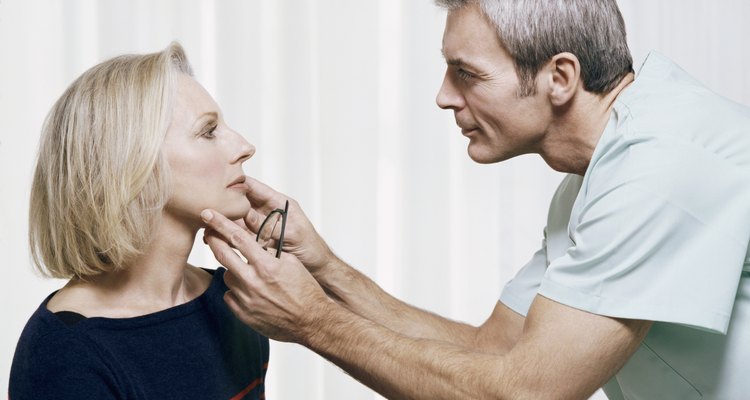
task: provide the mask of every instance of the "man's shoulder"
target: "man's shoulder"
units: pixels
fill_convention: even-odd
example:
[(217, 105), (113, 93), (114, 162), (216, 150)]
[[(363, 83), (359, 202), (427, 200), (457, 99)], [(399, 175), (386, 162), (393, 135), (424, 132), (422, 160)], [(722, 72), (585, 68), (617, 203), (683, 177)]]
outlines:
[(669, 59), (653, 51), (643, 63), (633, 83), (619, 95), (615, 104), (615, 110), (619, 113), (618, 134), (647, 137), (657, 136), (665, 140), (690, 141), (699, 146), (706, 145), (710, 148), (710, 144), (739, 130), (748, 134), (730, 139), (746, 143), (750, 147), (750, 107), (733, 101), (713, 91)]

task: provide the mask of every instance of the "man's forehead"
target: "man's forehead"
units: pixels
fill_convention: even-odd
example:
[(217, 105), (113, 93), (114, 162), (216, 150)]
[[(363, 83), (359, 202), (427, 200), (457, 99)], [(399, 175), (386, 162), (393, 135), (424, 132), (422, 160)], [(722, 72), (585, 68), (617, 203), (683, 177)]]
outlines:
[(485, 17), (478, 4), (473, 3), (461, 8), (449, 11), (446, 20), (445, 30), (443, 35), (441, 52), (448, 65), (476, 65), (477, 61), (495, 53), (501, 45), (494, 25)]
[(490, 25), (490, 21), (482, 10), (478, 3), (472, 2), (470, 4), (454, 9), (448, 11), (446, 17), (446, 31), (449, 29), (470, 28), (475, 27), (478, 25)]

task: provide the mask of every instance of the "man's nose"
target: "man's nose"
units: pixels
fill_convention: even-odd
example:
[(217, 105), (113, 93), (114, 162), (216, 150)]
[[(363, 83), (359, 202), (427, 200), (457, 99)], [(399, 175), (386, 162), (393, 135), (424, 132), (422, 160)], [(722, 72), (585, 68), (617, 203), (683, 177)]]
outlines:
[(457, 88), (451, 78), (449, 71), (446, 71), (442, 84), (436, 98), (437, 105), (442, 109), (451, 109), (456, 110), (464, 107), (465, 103), (463, 96)]

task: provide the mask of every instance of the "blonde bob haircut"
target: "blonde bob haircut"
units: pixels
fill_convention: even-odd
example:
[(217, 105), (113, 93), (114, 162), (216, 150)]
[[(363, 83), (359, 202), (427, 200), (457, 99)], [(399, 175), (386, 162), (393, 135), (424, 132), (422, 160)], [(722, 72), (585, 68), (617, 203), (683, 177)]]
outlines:
[(103, 62), (86, 71), (70, 85), (54, 105), (44, 122), (30, 197), (29, 224), (29, 243), (35, 267), (45, 276), (57, 278), (82, 278), (120, 269), (132, 262), (149, 244), (169, 195), (168, 166), (160, 151), (171, 118), (177, 73), (192, 74), (192, 69), (180, 44), (174, 42), (161, 52), (142, 55), (123, 55)]

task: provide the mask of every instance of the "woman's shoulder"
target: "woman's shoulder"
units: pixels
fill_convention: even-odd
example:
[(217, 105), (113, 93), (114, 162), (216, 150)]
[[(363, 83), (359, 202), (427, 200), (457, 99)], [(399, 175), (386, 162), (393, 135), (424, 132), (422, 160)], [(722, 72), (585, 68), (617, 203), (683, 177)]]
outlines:
[(51, 358), (58, 359), (64, 359), (90, 353), (89, 349), (93, 346), (92, 342), (88, 341), (85, 336), (76, 331), (71, 329), (46, 306), (56, 293), (52, 293), (38, 308), (31, 316), (25, 326), (19, 339), (16, 350), (16, 356), (20, 354), (34, 360)]
[[(77, 396), (87, 396), (91, 393), (111, 395), (114, 381), (113, 376), (103, 357), (98, 352), (95, 345), (79, 332), (68, 329), (49, 312), (40, 307), (29, 319), (19, 339), (11, 366), (9, 385), (9, 398), (41, 398), (64, 395), (59, 398), (73, 398)], [(86, 389), (86, 393), (78, 392)]]
[(92, 296), (92, 291), (86, 287), (69, 283), (54, 293), (42, 306), (52, 313), (56, 313), (62, 311), (70, 311), (85, 315), (89, 313), (84, 310), (93, 303), (87, 300)]
[[(151, 309), (148, 305), (144, 306), (132, 293), (125, 293), (110, 282), (95, 280), (84, 281), (75, 279), (70, 281), (62, 288), (53, 294), (43, 306), (51, 313), (70, 312), (86, 317), (122, 318), (135, 317), (160, 311), (165, 309)], [(187, 270), (192, 292), (188, 295), (191, 300), (204, 294), (211, 288), (213, 281), (220, 280), (223, 284), (221, 268), (217, 271), (193, 266), (189, 266)]]

